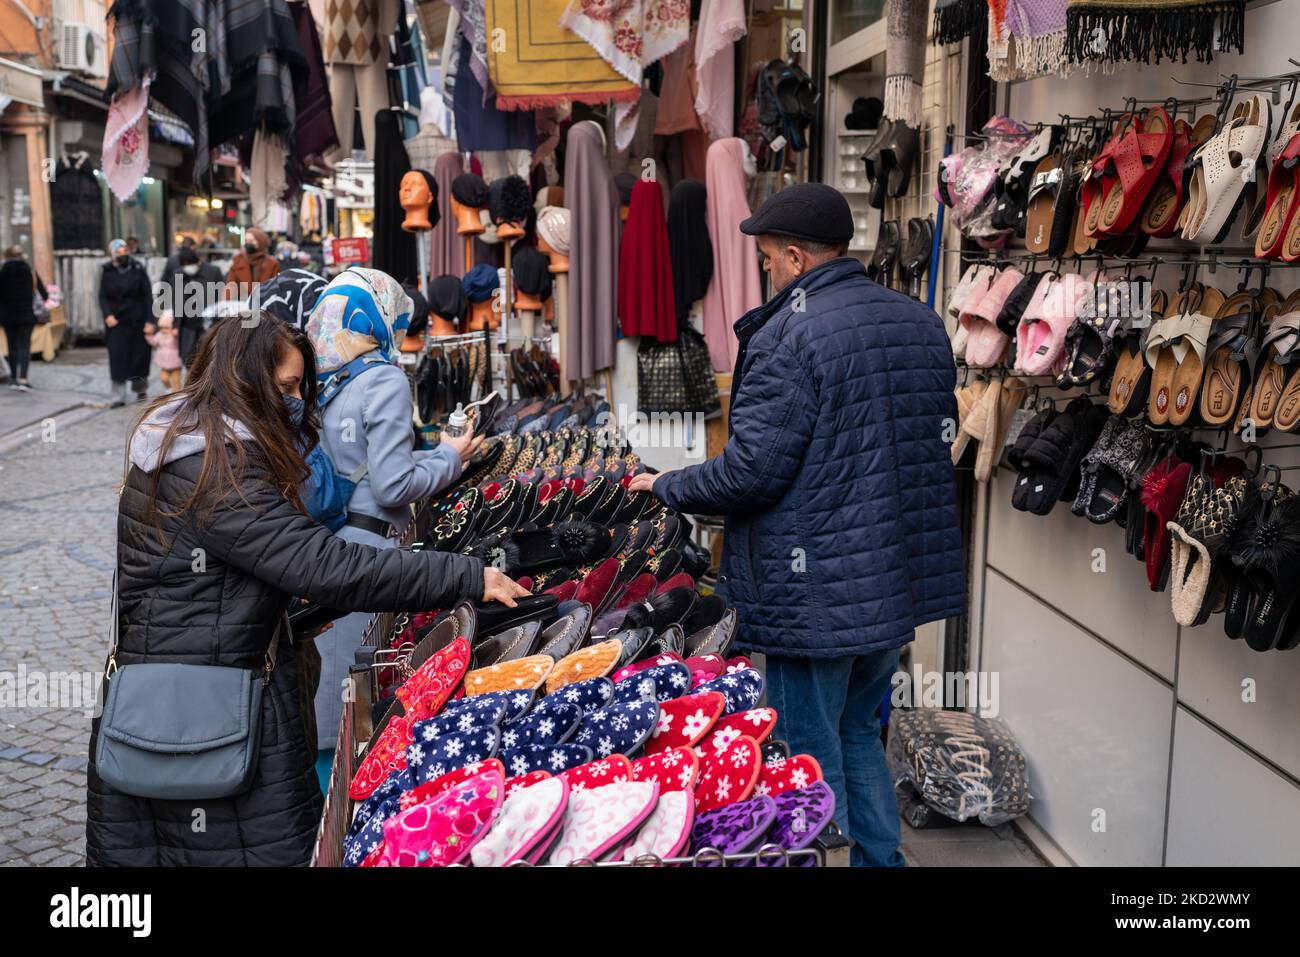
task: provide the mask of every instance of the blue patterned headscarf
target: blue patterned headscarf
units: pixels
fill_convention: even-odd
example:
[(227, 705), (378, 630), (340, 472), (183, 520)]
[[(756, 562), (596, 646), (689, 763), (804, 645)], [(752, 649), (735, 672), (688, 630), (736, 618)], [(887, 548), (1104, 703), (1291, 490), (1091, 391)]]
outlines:
[(353, 360), (372, 351), (379, 351), (386, 361), (395, 365), (398, 361), (400, 346), (410, 322), (414, 304), (399, 282), (381, 271), (353, 266), (332, 280), (322, 293), (307, 322), (306, 331), (316, 351), (317, 375), (324, 376), (341, 368)]

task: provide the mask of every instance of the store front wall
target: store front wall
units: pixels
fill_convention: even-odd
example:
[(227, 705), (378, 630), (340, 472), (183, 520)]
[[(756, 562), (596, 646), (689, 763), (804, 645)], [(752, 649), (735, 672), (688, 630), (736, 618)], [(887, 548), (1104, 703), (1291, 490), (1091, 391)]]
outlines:
[[(1169, 594), (1149, 592), (1141, 564), (1125, 553), (1122, 528), (1087, 524), (1060, 505), (1044, 518), (1011, 509), (1013, 473), (1004, 466), (994, 481), (979, 489), (974, 547), (973, 667), (1000, 673), (1001, 716), (1010, 725), (1030, 760), (1031, 820), (1078, 865), (1296, 864), (1300, 855), (1300, 653), (1257, 653), (1224, 637), (1220, 617), (1199, 628), (1180, 628), (1171, 616)], [(1216, 57), (1212, 65), (1125, 66), (1114, 74), (1040, 79), (998, 87), (998, 110), (1028, 124), (1122, 107), (1126, 97), (1203, 96), (1212, 90), (1178, 85), (1173, 78), (1214, 82), (1223, 74), (1266, 76), (1292, 71), (1300, 0), (1254, 6), (1247, 12), (1245, 55)], [(1232, 290), (1241, 276), (1233, 270), (1202, 271), (1199, 280)], [(1279, 269), (1269, 279), (1285, 296), (1297, 285), (1291, 270)], [(1283, 466), (1300, 464), (1296, 450), (1280, 450), (1265, 457)], [(1284, 437), (1261, 437), (1261, 446), (1283, 444)], [(1275, 131), (1286, 100), (1273, 106)]]

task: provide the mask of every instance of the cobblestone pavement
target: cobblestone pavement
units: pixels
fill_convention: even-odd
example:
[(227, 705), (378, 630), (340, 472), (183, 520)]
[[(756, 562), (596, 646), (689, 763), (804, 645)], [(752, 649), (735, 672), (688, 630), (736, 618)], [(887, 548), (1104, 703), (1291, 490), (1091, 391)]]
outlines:
[[(52, 436), (41, 424), (8, 437), (0, 451), (0, 864), (79, 864), (84, 859), (85, 765), (91, 712), (106, 649), (118, 484), (122, 477), (124, 438), (139, 409), (130, 406), (113, 410), (79, 409), (80, 420), (65, 424), (56, 417)], [(66, 393), (62, 408), (41, 409), (40, 415), (52, 415), (80, 402), (101, 400), (107, 388), (106, 360), (102, 350), (77, 350), (49, 364), (34, 361), (31, 376), (37, 391)], [(0, 394), (0, 422), (15, 427), (24, 413), (13, 405), (29, 396)], [(67, 677), (47, 680), (56, 671)], [(52, 703), (47, 693), (60, 692)]]

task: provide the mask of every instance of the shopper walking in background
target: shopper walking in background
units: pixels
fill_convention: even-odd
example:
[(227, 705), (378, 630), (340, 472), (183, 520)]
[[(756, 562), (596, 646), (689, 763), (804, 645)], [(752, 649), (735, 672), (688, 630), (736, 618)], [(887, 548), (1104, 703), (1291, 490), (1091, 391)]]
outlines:
[(729, 441), (719, 456), (697, 466), (633, 478), (628, 490), (647, 490), (678, 511), (727, 516), (719, 588), (739, 613), (738, 645), (767, 655), (767, 701), (778, 712), (790, 749), (815, 756), (836, 795), (838, 823), (854, 840), (854, 865), (902, 865), (898, 808), (882, 745), (877, 712), (898, 664), (899, 650), (922, 624), (963, 613), (965, 583), (952, 463), (943, 425), (956, 419), (954, 362), (943, 322), (924, 305), (869, 281), (861, 262), (845, 255), (854, 230), (850, 207), (839, 193), (824, 184), (799, 184), (776, 194), (739, 228), (756, 239), (776, 296), (734, 323), (739, 345), (732, 388)]
[(115, 407), (126, 404), (128, 382), (137, 400), (146, 398), (151, 355), (150, 347), (145, 338), (145, 326), (151, 323), (153, 304), (151, 285), (144, 267), (128, 254), (126, 241), (115, 239), (110, 244), (110, 259), (100, 270), (99, 305), (104, 318), (109, 356), (110, 376), (113, 386), (111, 405)]
[(197, 250), (191, 246), (182, 248), (177, 255), (177, 271), (168, 282), (179, 336), (178, 344), (181, 359), (186, 368), (193, 361), (205, 324), (204, 312), (220, 299), (223, 277), (221, 270), (211, 263), (201, 262)]
[(248, 300), (251, 296), (253, 286), (269, 280), (279, 272), (279, 263), (269, 253), (271, 242), (269, 235), (261, 229), (253, 228), (246, 231), (243, 250), (234, 257), (226, 278), (227, 284), (224, 298)]
[[(450, 606), (461, 600), (501, 600), (509, 604), (527, 592), (504, 575), (469, 556), (364, 547), (335, 534), (306, 515), (296, 489), (309, 473), (301, 451), (316, 444), (314, 358), (307, 339), (287, 325), (265, 316), (252, 327), (231, 319), (217, 323), (200, 346), (190, 383), (179, 394), (155, 402), (130, 439), (128, 472), (119, 505), (117, 581), (120, 632), (113, 661), (118, 671), (140, 661), (271, 669), (261, 704), (260, 739), (249, 789), (226, 798), (178, 800), (135, 797), (116, 790), (102, 779), (95, 761), (101, 718), (93, 721), (88, 772), (87, 862), (98, 866), (289, 866), (309, 863), (323, 804), (298, 708), (298, 649), (280, 624), (292, 594), (335, 608), (370, 612)], [(202, 574), (190, 571), (196, 554), (205, 558)]]
[(43, 283), (25, 259), (23, 250), (17, 246), (11, 246), (3, 252), (4, 261), (0, 268), (0, 326), (5, 332), (10, 370), (10, 390), (31, 392), (29, 379), (30, 349), (32, 331), (37, 322), (34, 298), (47, 299), (48, 293)]
[[(316, 371), (321, 381), (321, 442), (338, 472), (357, 481), (347, 507), (346, 525), (337, 533), (343, 539), (386, 550), (393, 549), (411, 519), (410, 504), (440, 492), (459, 477), (464, 464), (482, 444), (482, 438), (444, 436), (432, 451), (414, 450), (413, 406), (409, 382), (398, 364), (400, 346), (409, 325), (414, 303), (396, 279), (376, 269), (351, 268), (338, 275), (320, 294), (305, 328), (316, 353)], [(320, 754), (317, 772), (327, 776), (342, 710), (342, 687), (369, 618), (353, 614), (339, 621), (316, 642), (322, 658), (320, 683), (315, 700)]]

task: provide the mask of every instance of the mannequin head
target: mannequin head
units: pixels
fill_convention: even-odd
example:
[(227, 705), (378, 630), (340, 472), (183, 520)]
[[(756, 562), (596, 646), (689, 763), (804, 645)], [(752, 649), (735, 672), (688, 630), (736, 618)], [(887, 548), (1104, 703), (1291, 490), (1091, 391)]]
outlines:
[(428, 231), (435, 225), (437, 217), (436, 207), (433, 214), (434, 222), (430, 222), (430, 210), (436, 201), (437, 193), (437, 184), (431, 174), (423, 170), (411, 170), (403, 176), (399, 189), (399, 202), (407, 214), (401, 226), (406, 231), (413, 232)]
[(477, 235), (483, 233), (484, 229), (480, 212), (488, 203), (488, 187), (481, 177), (471, 173), (464, 173), (457, 176), (451, 184), (452, 207), (457, 220), (457, 232), (461, 235)]

